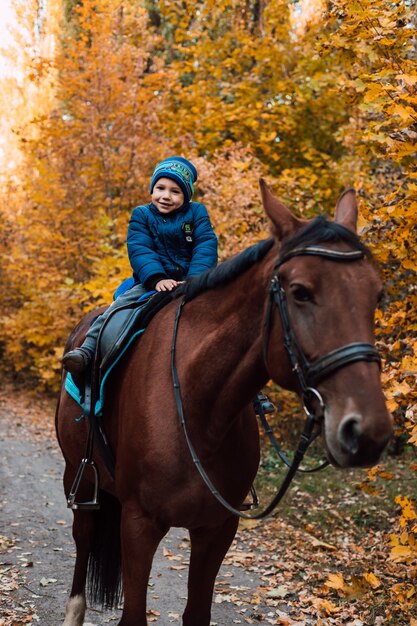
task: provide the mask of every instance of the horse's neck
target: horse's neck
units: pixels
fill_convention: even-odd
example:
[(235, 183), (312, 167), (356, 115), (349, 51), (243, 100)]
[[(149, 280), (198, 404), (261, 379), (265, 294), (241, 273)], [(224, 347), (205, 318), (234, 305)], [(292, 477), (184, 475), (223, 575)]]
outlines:
[(218, 288), (200, 295), (183, 309), (185, 314), (182, 355), (178, 362), (187, 362), (187, 366), (183, 372), (185, 385), (198, 400), (197, 404), (211, 409), (212, 414), (223, 413), (229, 411), (233, 414), (250, 402), (266, 381), (268, 377), (262, 356), (262, 331), (267, 291), (266, 279), (260, 263), (225, 287)]

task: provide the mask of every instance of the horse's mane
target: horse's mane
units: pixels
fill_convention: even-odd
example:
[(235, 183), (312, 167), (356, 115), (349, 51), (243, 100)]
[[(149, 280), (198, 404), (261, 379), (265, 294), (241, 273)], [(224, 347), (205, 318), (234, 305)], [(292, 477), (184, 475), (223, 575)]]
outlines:
[[(273, 237), (261, 241), (227, 260), (195, 277), (188, 280), (176, 289), (174, 297), (184, 296), (186, 300), (191, 300), (203, 292), (229, 283), (259, 261), (263, 259), (274, 243)], [(282, 243), (280, 253), (281, 257), (297, 247), (327, 243), (338, 243), (343, 242), (353, 249), (361, 250), (368, 257), (372, 256), (369, 250), (356, 234), (341, 225), (327, 219), (327, 217), (319, 216), (298, 231), (296, 235)]]
[(273, 237), (261, 241), (238, 254), (222, 262), (218, 265), (187, 281), (175, 290), (175, 297), (184, 296), (187, 300), (191, 300), (204, 291), (227, 284), (236, 278), (260, 260), (263, 259), (274, 243)]

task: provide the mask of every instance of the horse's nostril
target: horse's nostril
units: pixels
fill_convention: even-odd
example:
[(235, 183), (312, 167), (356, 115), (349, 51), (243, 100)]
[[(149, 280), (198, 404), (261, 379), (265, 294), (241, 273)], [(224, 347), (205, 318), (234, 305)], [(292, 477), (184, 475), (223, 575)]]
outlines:
[(361, 433), (360, 422), (359, 418), (355, 416), (351, 416), (345, 418), (340, 425), (339, 430), (339, 440), (343, 448), (348, 452), (353, 455), (358, 453), (360, 442)]

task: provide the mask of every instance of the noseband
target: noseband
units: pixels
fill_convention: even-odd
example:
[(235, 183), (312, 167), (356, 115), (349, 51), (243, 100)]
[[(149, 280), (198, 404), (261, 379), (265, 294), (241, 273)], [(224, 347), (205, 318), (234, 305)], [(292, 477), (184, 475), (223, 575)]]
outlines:
[[(284, 345), (288, 354), (292, 368), (297, 376), (304, 401), (311, 395), (312, 388), (335, 371), (351, 363), (359, 361), (376, 362), (380, 365), (381, 361), (378, 351), (373, 344), (362, 342), (353, 342), (334, 350), (312, 362), (308, 360), (303, 351), (292, 328), (289, 316), (285, 290), (282, 285), (279, 270), (284, 263), (297, 256), (320, 256), (336, 262), (356, 261), (362, 259), (366, 254), (360, 250), (338, 250), (317, 246), (308, 246), (293, 249), (279, 259), (274, 268), (275, 272), (271, 282), (269, 293), (269, 301), (265, 321), (266, 329), (264, 343), (264, 357), (265, 365), (267, 364), (268, 346), (271, 328), (273, 305), (275, 304), (280, 314), (284, 335)], [(315, 394), (319, 393), (314, 390)]]

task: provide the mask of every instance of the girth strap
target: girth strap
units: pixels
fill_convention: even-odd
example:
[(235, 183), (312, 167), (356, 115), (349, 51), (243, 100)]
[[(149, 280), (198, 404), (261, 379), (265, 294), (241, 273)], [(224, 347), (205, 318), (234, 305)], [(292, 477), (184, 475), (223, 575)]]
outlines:
[(313, 386), (330, 374), (336, 370), (349, 364), (358, 361), (377, 362), (380, 367), (381, 359), (377, 350), (373, 344), (362, 342), (354, 342), (330, 352), (307, 366), (306, 377), (308, 385)]

